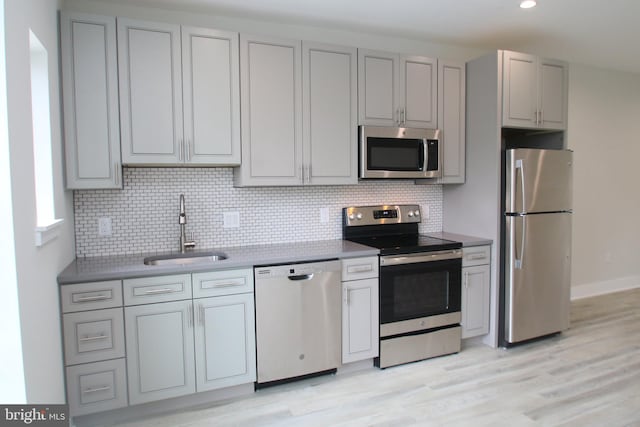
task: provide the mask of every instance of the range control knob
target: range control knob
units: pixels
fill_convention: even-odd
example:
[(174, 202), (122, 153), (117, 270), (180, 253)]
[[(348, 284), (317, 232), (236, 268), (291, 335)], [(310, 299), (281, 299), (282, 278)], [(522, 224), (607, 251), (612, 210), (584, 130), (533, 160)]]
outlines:
[(419, 210), (415, 210), (414, 214), (417, 218), (418, 217), (420, 216), (420, 212)]
[(363, 218), (363, 214), (361, 213), (357, 213), (356, 217), (359, 221), (360, 220)]
[(348, 218), (350, 219), (348, 220), (353, 220), (355, 219), (355, 215), (352, 213), (353, 214), (349, 214)]
[(413, 211), (409, 211), (408, 213), (408, 217), (412, 217), (414, 216), (414, 212)]

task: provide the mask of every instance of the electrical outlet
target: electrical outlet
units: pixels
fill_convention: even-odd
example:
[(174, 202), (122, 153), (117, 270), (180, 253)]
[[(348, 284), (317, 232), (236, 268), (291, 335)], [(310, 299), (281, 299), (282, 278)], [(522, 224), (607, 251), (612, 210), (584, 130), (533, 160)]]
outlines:
[(223, 228), (239, 228), (240, 226), (240, 221), (239, 212), (235, 211), (231, 212), (224, 212), (223, 215)]
[(325, 207), (321, 208), (319, 213), (320, 217), (320, 223), (328, 223), (329, 221), (329, 209)]
[(98, 235), (101, 236), (111, 236), (112, 234), (112, 225), (111, 218), (109, 217), (102, 217), (98, 219)]
[(428, 220), (430, 215), (430, 212), (429, 205), (424, 204), (422, 210), (422, 217), (424, 220)]

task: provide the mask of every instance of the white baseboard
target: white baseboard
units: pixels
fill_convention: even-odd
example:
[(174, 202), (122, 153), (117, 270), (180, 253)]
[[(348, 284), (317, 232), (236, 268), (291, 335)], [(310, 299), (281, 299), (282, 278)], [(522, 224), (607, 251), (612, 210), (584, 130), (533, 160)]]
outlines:
[(636, 288), (640, 288), (640, 276), (631, 276), (605, 281), (589, 283), (571, 287), (571, 300), (575, 300), (594, 296), (617, 292)]

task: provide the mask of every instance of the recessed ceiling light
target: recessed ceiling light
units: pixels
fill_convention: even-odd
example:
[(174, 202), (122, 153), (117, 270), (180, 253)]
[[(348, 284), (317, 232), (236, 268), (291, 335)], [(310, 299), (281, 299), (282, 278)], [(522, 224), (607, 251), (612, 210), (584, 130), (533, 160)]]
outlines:
[(535, 7), (537, 3), (536, 2), (535, 0), (524, 0), (520, 2), (520, 7), (524, 9), (527, 9)]

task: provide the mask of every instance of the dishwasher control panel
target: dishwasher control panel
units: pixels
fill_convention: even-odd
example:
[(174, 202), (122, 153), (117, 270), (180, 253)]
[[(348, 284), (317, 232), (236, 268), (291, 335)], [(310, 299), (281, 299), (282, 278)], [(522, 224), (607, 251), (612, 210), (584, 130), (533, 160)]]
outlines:
[(289, 276), (301, 276), (319, 274), (325, 271), (326, 266), (321, 263), (313, 262), (315, 263), (310, 263), (294, 264), (274, 266), (260, 267), (256, 267), (254, 270), (256, 279), (257, 278), (288, 277)]

